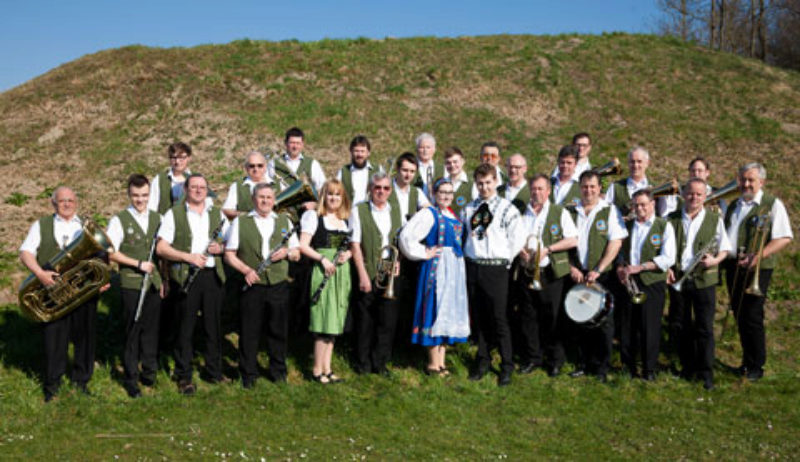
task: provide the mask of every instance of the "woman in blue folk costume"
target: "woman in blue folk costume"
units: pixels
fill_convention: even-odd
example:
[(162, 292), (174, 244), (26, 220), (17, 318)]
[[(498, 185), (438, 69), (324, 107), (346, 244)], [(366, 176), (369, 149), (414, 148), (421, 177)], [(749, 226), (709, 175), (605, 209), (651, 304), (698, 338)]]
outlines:
[(429, 358), (425, 374), (449, 375), (445, 362), (446, 345), (465, 342), (470, 333), (465, 269), (462, 250), (462, 225), (449, 207), (453, 199), (453, 186), (449, 179), (439, 179), (434, 184), (434, 197), (436, 206), (423, 209), (414, 215), (404, 227), (399, 239), (400, 248), (406, 257), (412, 260), (422, 260), (418, 282), (411, 342), (427, 347)]

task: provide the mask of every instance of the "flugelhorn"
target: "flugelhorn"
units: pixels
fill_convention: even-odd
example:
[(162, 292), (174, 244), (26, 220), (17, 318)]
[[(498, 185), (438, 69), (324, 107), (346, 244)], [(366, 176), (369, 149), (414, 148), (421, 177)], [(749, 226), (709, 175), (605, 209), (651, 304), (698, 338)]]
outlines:
[[(523, 268), (527, 277), (531, 278), (531, 281), (528, 286), (529, 289), (536, 291), (542, 290), (541, 275), (541, 271), (539, 263), (542, 245), (541, 239), (536, 234), (530, 234), (526, 240), (526, 247), (531, 252), (530, 257), (527, 261), (523, 262)], [(535, 240), (533, 247), (530, 243), (531, 239)]]
[(770, 212), (759, 217), (756, 226), (756, 230), (751, 241), (752, 244), (758, 243), (758, 247), (757, 254), (759, 258), (753, 272), (751, 283), (745, 290), (746, 294), (758, 297), (763, 297), (766, 295), (760, 290), (759, 275), (763, 252), (764, 247), (767, 241), (767, 236), (772, 220), (772, 214)]
[(598, 167), (591, 169), (601, 177), (612, 175), (620, 175), (625, 171), (622, 167), (618, 158), (614, 157), (613, 159), (605, 164)]
[[(647, 298), (646, 293), (642, 292), (639, 287), (632, 275), (628, 274), (623, 282), (632, 302), (630, 303), (639, 305), (644, 303)], [(625, 266), (629, 266), (627, 262), (625, 262)]]
[[(396, 297), (394, 291), (394, 284), (396, 276), (395, 271), (400, 255), (399, 250), (395, 245), (389, 244), (381, 248), (381, 258), (378, 262), (374, 284), (376, 288), (384, 291), (382, 295), (384, 299), (394, 300)], [(383, 257), (384, 253), (388, 256)]]

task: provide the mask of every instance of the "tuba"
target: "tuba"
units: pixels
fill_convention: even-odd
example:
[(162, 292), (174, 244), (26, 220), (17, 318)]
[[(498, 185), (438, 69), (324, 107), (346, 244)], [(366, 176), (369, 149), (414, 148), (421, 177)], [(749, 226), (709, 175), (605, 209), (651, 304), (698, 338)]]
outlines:
[(394, 291), (394, 282), (396, 277), (395, 270), (400, 254), (396, 245), (388, 244), (381, 249), (381, 256), (388, 252), (388, 257), (382, 257), (378, 262), (374, 284), (377, 289), (383, 290), (382, 298), (393, 300), (396, 298)]
[(622, 167), (618, 158), (614, 157), (612, 160), (607, 163), (591, 170), (595, 172), (601, 177), (612, 175), (621, 175), (624, 171)]
[(63, 317), (99, 293), (100, 288), (110, 281), (110, 267), (96, 255), (101, 252), (113, 252), (114, 248), (106, 234), (91, 220), (83, 219), (83, 231), (79, 238), (59, 252), (41, 267), (59, 273), (55, 284), (49, 287), (44, 287), (37, 277), (31, 273), (22, 283), (19, 290), (19, 302), (23, 314), (32, 320), (40, 322), (50, 322)]
[(288, 213), (294, 222), (298, 222), (298, 216), (297, 209), (307, 202), (312, 202), (317, 200), (315, 190), (307, 178), (304, 175), (300, 180), (296, 181), (280, 192), (276, 197), (274, 207), (275, 213), (284, 212)]

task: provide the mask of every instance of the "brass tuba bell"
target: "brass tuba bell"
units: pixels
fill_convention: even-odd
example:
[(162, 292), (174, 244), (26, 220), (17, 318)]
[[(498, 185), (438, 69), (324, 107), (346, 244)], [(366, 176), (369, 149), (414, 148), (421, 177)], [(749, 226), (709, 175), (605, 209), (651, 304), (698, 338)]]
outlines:
[(738, 182), (735, 178), (734, 180), (721, 187), (708, 196), (707, 197), (704, 203), (705, 206), (716, 204), (723, 200), (731, 200), (739, 197), (741, 193), (738, 187)]
[(621, 175), (625, 171), (622, 167), (618, 158), (614, 157), (612, 160), (603, 165), (591, 169), (601, 177), (612, 175)]
[(673, 177), (673, 178), (663, 184), (653, 188), (650, 190), (653, 197), (654, 198), (673, 195), (680, 193), (680, 187), (679, 183), (677, 179)]
[(22, 313), (33, 321), (48, 322), (56, 320), (66, 315), (96, 295), (99, 291), (110, 279), (110, 267), (95, 255), (101, 252), (113, 252), (114, 248), (106, 234), (91, 220), (83, 219), (83, 231), (78, 239), (59, 252), (41, 267), (59, 273), (55, 284), (46, 288), (35, 275), (31, 274), (22, 283), (19, 290), (19, 301)]
[(306, 202), (312, 202), (317, 200), (316, 193), (308, 178), (304, 175), (301, 179), (293, 183), (279, 193), (276, 197), (274, 207), (275, 213), (285, 212), (289, 214), (294, 222), (297, 222), (298, 216), (296, 209)]

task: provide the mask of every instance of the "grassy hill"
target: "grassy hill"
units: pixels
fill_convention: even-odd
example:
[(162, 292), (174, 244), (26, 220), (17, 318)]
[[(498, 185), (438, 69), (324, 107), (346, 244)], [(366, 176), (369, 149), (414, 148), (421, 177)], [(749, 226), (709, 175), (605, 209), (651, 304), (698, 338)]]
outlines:
[[(354, 134), (368, 135), (377, 159), (412, 149), (414, 136), (425, 130), (436, 135), (440, 154), (449, 145), (461, 146), (476, 166), (479, 146), (488, 139), (498, 140), (505, 153), (525, 153), (532, 171), (550, 171), (559, 148), (578, 130), (594, 135), (593, 163), (620, 157), (635, 143), (647, 147), (653, 157), (650, 177), (656, 182), (685, 173), (688, 160), (700, 154), (712, 160), (712, 182), (721, 185), (733, 178), (736, 167), (749, 159), (764, 162), (769, 172), (767, 188), (785, 199), (795, 226), (799, 221), (800, 74), (659, 37), (612, 34), (599, 36), (501, 36), (446, 39), (326, 40), (312, 43), (243, 41), (184, 49), (161, 49), (133, 46), (88, 55), (0, 95), (0, 144), (5, 152), (0, 158), (0, 299), (11, 301), (22, 273), (15, 252), (32, 220), (49, 211), (48, 194), (58, 184), (74, 185), (80, 193), (83, 211), (109, 217), (127, 203), (122, 185), (130, 172), (153, 173), (166, 165), (165, 146), (178, 139), (194, 146), (193, 170), (208, 174), (217, 192), (241, 174), (242, 156), (254, 147), (279, 151), (284, 130), (296, 124), (306, 130), (308, 153), (320, 159), (329, 175), (347, 160), (347, 145)], [(38, 331), (17, 317), (13, 304), (0, 309), (0, 412), (0, 452), (45, 456), (95, 450), (103, 456), (192, 457), (220, 458), (218, 453), (275, 458), (429, 458), (491, 458), (545, 456), (704, 458), (793, 457), (799, 448), (796, 439), (800, 343), (797, 339), (800, 256), (796, 242), (782, 258), (768, 303), (769, 377), (754, 387), (722, 372), (717, 393), (701, 394), (696, 386), (665, 377), (651, 387), (617, 376), (608, 387), (538, 375), (521, 378), (508, 390), (498, 391), (492, 382), (466, 383), (467, 349), (452, 357), (458, 376), (445, 383), (419, 377), (414, 358), (390, 382), (348, 375), (348, 385), (325, 391), (303, 381), (304, 351), (296, 356), (288, 389), (261, 384), (254, 394), (245, 395), (235, 386), (205, 387), (190, 405), (176, 395), (165, 377), (144, 404), (129, 405), (114, 377), (118, 358), (112, 354), (103, 357), (92, 386), (101, 395), (90, 400), (70, 395), (55, 406), (42, 407), (37, 382)], [(107, 329), (99, 348), (118, 346), (114, 303), (107, 301), (100, 325)], [(737, 364), (738, 346), (730, 331), (717, 350), (725, 364)], [(38, 424), (43, 421), (59, 423), (51, 437)], [(348, 373), (346, 362), (338, 357), (340, 369)]]

